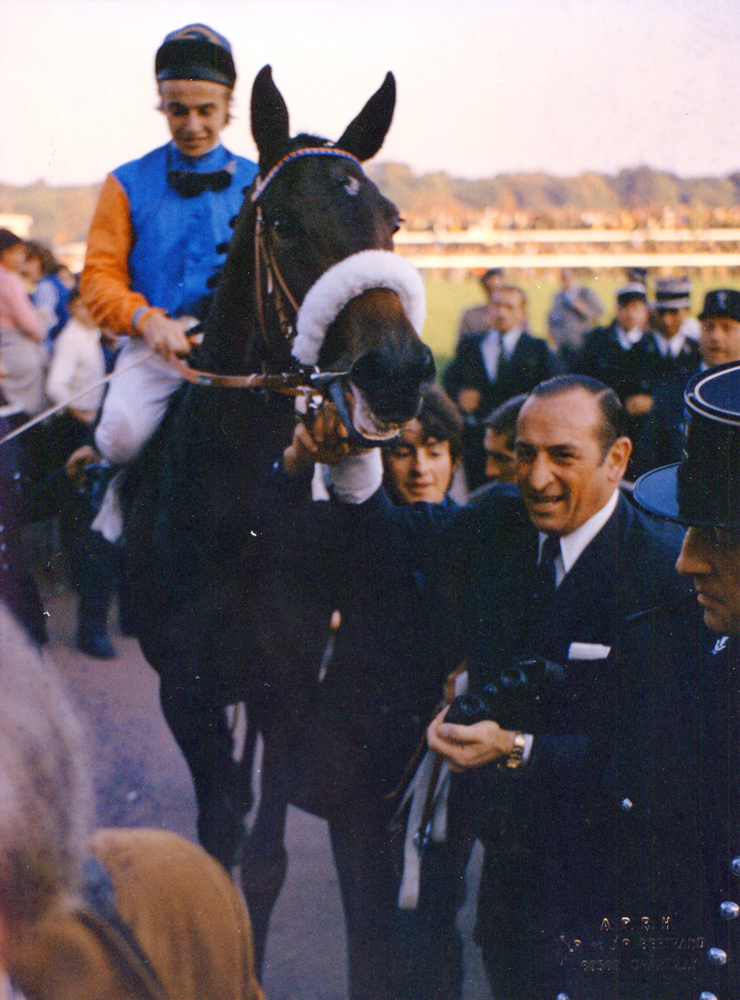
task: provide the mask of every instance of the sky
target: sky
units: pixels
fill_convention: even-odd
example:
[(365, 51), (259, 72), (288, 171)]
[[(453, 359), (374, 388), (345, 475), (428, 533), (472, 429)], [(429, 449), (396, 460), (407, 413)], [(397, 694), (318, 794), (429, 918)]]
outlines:
[(239, 75), (235, 95), (235, 118), (222, 138), (231, 151), (255, 157), (249, 127), (249, 91), (256, 72), (267, 62), (291, 112), (291, 129), (337, 138), (391, 69), (397, 77), (398, 99), (393, 126), (377, 160), (405, 163), (418, 173), (439, 170), (461, 177), (490, 177), (502, 172), (543, 170), (563, 177), (593, 171), (610, 173), (644, 164), (686, 176), (721, 176), (740, 169), (740, 19), (736, 0), (0, 0), (0, 182), (25, 185), (40, 179), (54, 185), (99, 182), (109, 170), (167, 141), (153, 77), (153, 57), (167, 32), (200, 20), (230, 38)]

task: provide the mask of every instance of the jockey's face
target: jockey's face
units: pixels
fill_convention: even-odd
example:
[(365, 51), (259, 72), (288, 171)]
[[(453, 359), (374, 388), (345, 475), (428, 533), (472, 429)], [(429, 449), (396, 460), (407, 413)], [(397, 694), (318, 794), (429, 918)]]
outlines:
[(231, 92), (226, 86), (209, 81), (197, 80), (166, 80), (159, 83), (162, 110), (166, 118), (171, 135), (179, 150), (186, 156), (192, 158), (201, 157), (214, 148), (218, 141), (220, 133), (228, 121), (228, 109)]
[(441, 441), (425, 436), (420, 420), (414, 419), (404, 429), (397, 443), (392, 446), (385, 457), (386, 472), (393, 486), (406, 504), (422, 501), (433, 503), (442, 503), (451, 483), (453, 464), (448, 441)]

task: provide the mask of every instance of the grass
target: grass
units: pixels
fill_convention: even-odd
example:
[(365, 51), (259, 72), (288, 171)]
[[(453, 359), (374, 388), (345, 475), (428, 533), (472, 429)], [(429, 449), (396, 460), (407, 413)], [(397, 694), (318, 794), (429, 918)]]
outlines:
[[(426, 279), (427, 304), (427, 317), (422, 337), (433, 351), (439, 372), (442, 372), (454, 354), (461, 312), (486, 300), (477, 279), (457, 280)], [(548, 315), (552, 300), (560, 283), (551, 277), (533, 278), (511, 279), (512, 283), (521, 287), (527, 296), (530, 331), (538, 336), (546, 336)], [(614, 314), (616, 291), (626, 280), (617, 273), (603, 278), (594, 277), (583, 279), (584, 284), (594, 289), (602, 301), (605, 311), (602, 321), (610, 322)], [(701, 310), (704, 296), (707, 290), (720, 287), (740, 289), (740, 278), (715, 277), (711, 278), (702, 276), (692, 279), (692, 314), (697, 315)], [(654, 280), (649, 287), (654, 289)]]

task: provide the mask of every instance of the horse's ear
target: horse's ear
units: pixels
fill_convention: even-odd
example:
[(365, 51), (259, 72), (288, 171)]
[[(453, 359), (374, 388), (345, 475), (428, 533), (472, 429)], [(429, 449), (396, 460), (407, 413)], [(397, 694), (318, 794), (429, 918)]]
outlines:
[(259, 163), (260, 173), (264, 177), (286, 152), (289, 141), (289, 119), (288, 110), (283, 98), (273, 81), (271, 66), (266, 64), (260, 71), (254, 81), (251, 98), (251, 122), (252, 132), (259, 154)]
[(382, 145), (391, 123), (396, 99), (396, 89), (394, 75), (389, 72), (380, 88), (368, 101), (362, 110), (347, 128), (335, 146), (354, 155), (362, 162), (372, 158), (378, 152)]

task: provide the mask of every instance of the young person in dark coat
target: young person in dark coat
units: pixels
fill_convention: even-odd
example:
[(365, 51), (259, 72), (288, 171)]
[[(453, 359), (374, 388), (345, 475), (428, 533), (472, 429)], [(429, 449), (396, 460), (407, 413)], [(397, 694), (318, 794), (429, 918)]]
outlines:
[(538, 383), (554, 375), (557, 369), (555, 357), (544, 340), (534, 337), (527, 331), (526, 299), (522, 290), (510, 285), (497, 289), (493, 296), (495, 323), (491, 329), (464, 336), (458, 345), (455, 357), (446, 370), (443, 380), (444, 387), (466, 416), (463, 457), (468, 488), (472, 490), (486, 482), (483, 419), (496, 407), (513, 396), (531, 390)]
[[(450, 513), (422, 504), (394, 509), (381, 490), (359, 505), (342, 505), (339, 514), (348, 538), (362, 532), (381, 561), (392, 547), (427, 565), (432, 595), (446, 594), (438, 605), (448, 611), (445, 634), (436, 641), (452, 666), (465, 659), (474, 693), (523, 656), (540, 655), (578, 672), (586, 661), (606, 657), (624, 617), (685, 593), (686, 588), (671, 570), (679, 547), (678, 534), (635, 510), (617, 493), (630, 453), (621, 404), (603, 384), (574, 376), (561, 376), (539, 386), (523, 405), (517, 427), (518, 491), (503, 485), (492, 491), (476, 506)], [(476, 933), (497, 1000), (530, 1000), (547, 996), (553, 981), (551, 954), (542, 949), (543, 939), (557, 927), (579, 877), (580, 820), (588, 746), (585, 736), (537, 736), (489, 721), (466, 726), (448, 724), (440, 714), (428, 729), (429, 745), (460, 771), (473, 771), (467, 782), (479, 792), (477, 824), (486, 847)]]
[[(269, 547), (283, 602), (291, 592), (304, 605), (314, 592), (333, 614), (334, 630), (304, 715), (296, 711), (295, 750), (291, 756), (293, 802), (327, 818), (346, 918), (350, 1000), (458, 1000), (462, 990), (462, 942), (454, 921), (463, 896), (466, 856), (441, 848), (429, 853), (417, 908), (400, 914), (398, 907), (400, 875), (396, 866), (402, 847), (388, 829), (405, 787), (404, 777), (441, 699), (447, 670), (436, 640), (442, 611), (426, 600), (430, 581), (427, 562), (410, 558), (408, 547), (386, 538), (379, 549), (364, 530), (341, 534), (332, 522), (333, 505), (307, 502), (314, 459), (309, 432), (300, 424), (283, 461), (291, 476), (277, 476), (281, 514), (275, 529), (282, 545), (295, 529), (295, 549), (286, 549), (287, 570), (277, 545)], [(461, 452), (462, 421), (454, 404), (438, 386), (424, 391), (420, 413), (383, 452), (384, 478), (394, 510), (422, 504), (449, 514), (457, 506), (447, 495)], [(304, 657), (308, 630), (300, 628), (296, 637)]]

